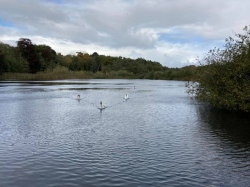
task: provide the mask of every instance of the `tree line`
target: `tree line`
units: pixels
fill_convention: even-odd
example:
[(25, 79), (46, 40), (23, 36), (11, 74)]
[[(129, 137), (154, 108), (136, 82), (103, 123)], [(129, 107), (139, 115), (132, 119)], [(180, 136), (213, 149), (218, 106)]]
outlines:
[(101, 74), (102, 78), (111, 77), (107, 75), (112, 75), (111, 78), (127, 78), (150, 79), (177, 80), (193, 80), (197, 72), (197, 67), (192, 65), (181, 68), (170, 68), (163, 66), (158, 62), (147, 60), (140, 58), (134, 59), (122, 57), (116, 57), (100, 55), (96, 52), (91, 54), (80, 52), (73, 54), (63, 55), (57, 52), (47, 45), (39, 45), (33, 44), (31, 40), (26, 38), (21, 38), (16, 42), (18, 46), (14, 47), (0, 42), (0, 74), (5, 73), (29, 73), (34, 74), (38, 72), (53, 72), (54, 69), (60, 67), (67, 71), (81, 71)]

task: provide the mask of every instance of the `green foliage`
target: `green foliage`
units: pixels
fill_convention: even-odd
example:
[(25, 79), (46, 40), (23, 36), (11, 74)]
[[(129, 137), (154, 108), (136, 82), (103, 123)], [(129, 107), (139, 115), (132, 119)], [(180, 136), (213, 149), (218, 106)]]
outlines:
[(55, 51), (49, 46), (45, 45), (34, 45), (36, 53), (37, 54), (38, 54), (40, 65), (41, 63), (41, 67), (39, 71), (45, 71), (47, 69), (53, 69), (56, 65), (57, 62), (56, 59), (57, 56)]
[(0, 76), (4, 71), (4, 60), (5, 56), (4, 52), (2, 48), (0, 48)]
[(24, 58), (28, 61), (29, 65), (29, 69), (31, 73), (35, 73), (39, 71), (40, 71), (41, 67), (41, 63), (39, 58), (39, 54), (36, 51), (35, 47), (32, 43), (30, 39), (24, 38), (20, 38), (18, 42), (17, 40), (17, 47), (18, 51), (21, 55)]
[(54, 73), (68, 73), (69, 71), (67, 67), (61, 66), (59, 65), (55, 67), (52, 71)]
[[(100, 55), (96, 52), (90, 55), (88, 53), (78, 52), (75, 54), (62, 55), (61, 53), (56, 54), (56, 53), (50, 46), (44, 45), (34, 45), (31, 40), (26, 38), (20, 38), (16, 47), (12, 47), (6, 44), (0, 43), (0, 73), (34, 73), (32, 74), (40, 73), (39, 76), (33, 76), (36, 77), (43, 77), (41, 72), (48, 74), (48, 77), (55, 78), (61, 78), (63, 73), (68, 77), (72, 76), (72, 78), (78, 77), (99, 78), (123, 78), (144, 79), (185, 80), (191, 80), (195, 79), (197, 67), (193, 66), (189, 66), (181, 68), (168, 68), (163, 66), (159, 63), (141, 58), (133, 59), (129, 58)], [(15, 76), (16, 77), (28, 77), (26, 76)], [(52, 76), (51, 73), (53, 73), (57, 76)]]
[(7, 44), (0, 43), (0, 72), (20, 72), (24, 73), (29, 71), (28, 62), (17, 52), (16, 48), (12, 47)]
[(230, 37), (226, 40), (225, 49), (221, 50), (216, 48), (208, 52), (204, 58), (205, 62), (200, 68), (199, 76), (196, 82), (189, 83), (188, 86), (189, 87), (188, 92), (194, 96), (200, 101), (207, 102), (211, 104), (216, 107), (228, 110), (238, 111), (237, 110), (248, 112), (250, 111), (250, 31), (246, 26), (243, 34), (235, 34), (235, 39)]

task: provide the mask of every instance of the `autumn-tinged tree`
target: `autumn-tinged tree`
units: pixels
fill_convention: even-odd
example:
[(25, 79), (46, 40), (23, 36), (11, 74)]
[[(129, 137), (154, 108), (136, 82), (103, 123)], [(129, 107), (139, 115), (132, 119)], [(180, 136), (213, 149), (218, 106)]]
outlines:
[(216, 48), (210, 51), (206, 54), (204, 59), (205, 63), (201, 68), (200, 66), (201, 72), (197, 82), (193, 82), (188, 84), (189, 89), (188, 92), (196, 97), (200, 101), (207, 102), (216, 107), (229, 110), (238, 110), (248, 112), (250, 112), (250, 30), (245, 26), (243, 34), (235, 34), (234, 38), (230, 37), (226, 39), (225, 49), (221, 50)]
[(75, 55), (71, 56), (71, 62), (68, 67), (69, 67), (70, 70), (75, 71), (90, 71), (95, 72), (99, 70), (100, 66), (99, 66), (97, 58), (98, 58), (98, 54), (97, 53), (93, 55), (89, 55), (88, 53), (78, 52), (77, 51), (77, 55)]

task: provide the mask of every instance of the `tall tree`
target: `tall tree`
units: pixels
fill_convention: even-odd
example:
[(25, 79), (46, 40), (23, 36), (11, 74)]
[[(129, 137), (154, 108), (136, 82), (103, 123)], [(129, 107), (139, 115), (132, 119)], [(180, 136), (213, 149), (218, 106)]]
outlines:
[(22, 56), (28, 61), (30, 70), (31, 73), (35, 73), (39, 71), (40, 71), (41, 67), (41, 62), (39, 60), (39, 56), (36, 51), (35, 48), (35, 47), (32, 43), (30, 39), (24, 38), (20, 38), (18, 42), (17, 40), (17, 47)]
[(44, 45), (35, 45), (35, 49), (37, 53), (38, 55), (39, 53), (39, 60), (41, 64), (41, 70), (45, 70), (45, 69), (49, 68), (53, 69), (55, 67), (56, 63), (56, 53), (50, 46)]

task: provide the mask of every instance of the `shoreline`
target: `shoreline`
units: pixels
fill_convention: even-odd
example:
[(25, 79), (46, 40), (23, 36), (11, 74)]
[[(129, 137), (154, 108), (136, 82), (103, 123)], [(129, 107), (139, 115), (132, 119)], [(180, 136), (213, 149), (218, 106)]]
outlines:
[(191, 81), (187, 79), (150, 79), (141, 75), (127, 76), (120, 76), (113, 72), (109, 73), (103, 73), (99, 72), (95, 73), (89, 72), (85, 72), (81, 71), (77, 72), (71, 71), (73, 72), (69, 72), (63, 73), (64, 72), (56, 73), (52, 73), (39, 72), (35, 74), (27, 73), (4, 73), (0, 75), (0, 81), (11, 80), (30, 80), (28, 81), (37, 80), (55, 80), (74, 79), (139, 79), (158, 80), (167, 80), (186, 81)]

